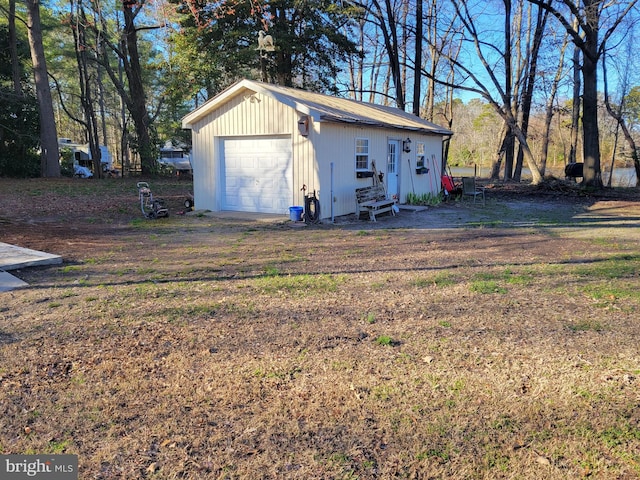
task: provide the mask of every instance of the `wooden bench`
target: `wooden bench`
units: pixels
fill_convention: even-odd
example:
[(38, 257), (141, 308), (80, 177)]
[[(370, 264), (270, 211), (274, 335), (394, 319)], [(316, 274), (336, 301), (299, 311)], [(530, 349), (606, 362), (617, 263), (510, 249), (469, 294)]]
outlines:
[(374, 222), (376, 221), (376, 215), (382, 213), (389, 212), (393, 215), (395, 215), (394, 207), (395, 201), (392, 199), (386, 199), (386, 193), (382, 184), (378, 184), (367, 187), (359, 188), (355, 190), (356, 198), (356, 216), (359, 220), (362, 211), (368, 211), (370, 220)]

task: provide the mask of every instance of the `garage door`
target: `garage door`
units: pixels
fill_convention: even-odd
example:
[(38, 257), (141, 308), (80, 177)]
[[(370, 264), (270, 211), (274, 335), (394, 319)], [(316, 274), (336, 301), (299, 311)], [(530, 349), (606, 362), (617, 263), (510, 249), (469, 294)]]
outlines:
[(286, 214), (293, 198), (291, 140), (287, 138), (252, 137), (251, 139), (224, 139), (223, 171), (224, 187), (223, 210)]

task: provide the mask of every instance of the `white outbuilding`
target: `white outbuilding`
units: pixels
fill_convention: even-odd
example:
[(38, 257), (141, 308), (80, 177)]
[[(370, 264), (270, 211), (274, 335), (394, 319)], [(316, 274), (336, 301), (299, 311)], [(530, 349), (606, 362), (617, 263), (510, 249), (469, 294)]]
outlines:
[(439, 194), (441, 187), (443, 145), (452, 135), (451, 131), (396, 108), (357, 101), (242, 79), (184, 117), (182, 121), (183, 128), (192, 130), (191, 160), (193, 171), (194, 198), (196, 209), (287, 214), (290, 206), (304, 206), (305, 194), (316, 192), (322, 219), (356, 212), (355, 189), (372, 185), (374, 170), (381, 174), (389, 198), (397, 198), (399, 203), (405, 203), (408, 194)]

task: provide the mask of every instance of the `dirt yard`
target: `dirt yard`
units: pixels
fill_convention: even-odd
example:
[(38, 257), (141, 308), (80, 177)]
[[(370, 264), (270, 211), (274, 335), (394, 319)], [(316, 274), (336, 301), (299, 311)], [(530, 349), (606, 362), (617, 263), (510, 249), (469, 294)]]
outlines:
[(77, 453), (81, 479), (347, 479), (640, 478), (640, 198), (638, 190), (608, 191), (595, 197), (558, 181), (543, 188), (488, 185), (486, 207), (455, 201), (418, 211), (402, 210), (397, 217), (381, 216), (376, 224), (349, 216), (330, 224), (300, 226), (285, 218), (199, 212), (179, 216), (190, 182), (172, 180), (149, 180), (155, 195), (167, 199), (171, 217), (147, 221), (140, 212), (134, 180), (0, 180), (0, 241), (63, 255), (63, 265), (12, 271), (31, 287), (0, 294), (0, 453)]

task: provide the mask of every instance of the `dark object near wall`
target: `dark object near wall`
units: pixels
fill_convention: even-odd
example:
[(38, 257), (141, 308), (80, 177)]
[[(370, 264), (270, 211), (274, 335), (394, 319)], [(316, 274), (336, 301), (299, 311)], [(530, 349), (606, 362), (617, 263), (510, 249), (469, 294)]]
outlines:
[(370, 178), (374, 176), (374, 172), (372, 171), (357, 171), (356, 173), (356, 177), (359, 178)]
[(568, 163), (565, 168), (565, 176), (568, 178), (583, 178), (583, 171), (584, 163)]

